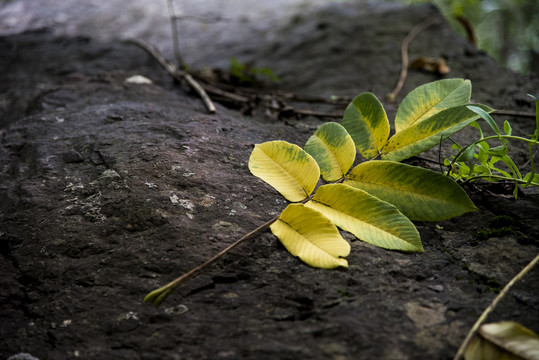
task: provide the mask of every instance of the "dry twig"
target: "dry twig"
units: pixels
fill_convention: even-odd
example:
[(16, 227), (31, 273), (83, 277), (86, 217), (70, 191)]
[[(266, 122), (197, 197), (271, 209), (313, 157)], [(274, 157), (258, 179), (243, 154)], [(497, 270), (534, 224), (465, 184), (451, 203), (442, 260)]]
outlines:
[(477, 332), (488, 316), (495, 308), (502, 298), (508, 293), (512, 286), (531, 270), (539, 260), (539, 254), (534, 259), (515, 276), (502, 290), (491, 303), (484, 311), (473, 326), (467, 335), (464, 341), (461, 345), (458, 351), (453, 360), (459, 360), (463, 357), (466, 350), (468, 346)]
[(213, 103), (202, 86), (188, 73), (182, 70), (180, 70), (174, 65), (164, 58), (156, 48), (149, 44), (139, 39), (131, 39), (130, 41), (140, 47), (146, 51), (156, 59), (165, 70), (174, 78), (179, 81), (183, 81), (187, 82), (190, 87), (199, 95), (205, 105), (209, 113), (215, 113), (216, 109)]
[(393, 101), (402, 88), (406, 79), (409, 60), (408, 59), (408, 47), (411, 42), (420, 32), (424, 30), (428, 27), (435, 24), (439, 23), (441, 19), (435, 18), (431, 18), (415, 26), (402, 41), (401, 50), (401, 58), (402, 60), (400, 76), (397, 84), (395, 88), (388, 96), (388, 101)]

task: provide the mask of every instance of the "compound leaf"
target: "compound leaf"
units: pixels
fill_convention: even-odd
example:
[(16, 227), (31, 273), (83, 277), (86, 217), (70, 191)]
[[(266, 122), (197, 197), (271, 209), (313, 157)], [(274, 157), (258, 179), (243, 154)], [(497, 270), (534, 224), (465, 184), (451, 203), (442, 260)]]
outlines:
[(502, 360), (510, 360), (514, 359), (523, 360), (539, 359), (539, 338), (535, 333), (523, 326), (517, 323), (509, 321), (486, 324), (481, 326), (477, 334), (465, 351), (465, 360), (477, 359)]
[(305, 205), (320, 212), (340, 228), (353, 234), (360, 239), (382, 248), (418, 252), (423, 251), (418, 231), (408, 218), (407, 218), (392, 205), (373, 196), (363, 191), (344, 184), (330, 184), (319, 187), (313, 198)]
[(348, 171), (355, 160), (356, 150), (353, 140), (344, 127), (339, 124), (333, 122), (329, 122), (320, 126), (314, 134), (309, 139), (303, 149), (310, 154), (317, 162), (322, 176), (326, 181), (335, 181), (343, 177)]
[(320, 170), (315, 160), (306, 152), (296, 145), (283, 141), (271, 141), (256, 145), (251, 154), (249, 161), (249, 168), (252, 174), (260, 178), (273, 187), (288, 200), (294, 202), (302, 201), (309, 196), (314, 189), (320, 177)]
[(354, 98), (344, 112), (342, 124), (350, 134), (362, 156), (367, 159), (372, 158), (378, 154), (385, 144), (389, 136), (390, 128), (386, 113), (381, 103), (373, 93), (364, 93)]
[(432, 116), (441, 111), (453, 107), (468, 104), (471, 96), (471, 81), (462, 79), (445, 79), (422, 85), (411, 91), (403, 100), (397, 111), (395, 122), (395, 129), (397, 133)]
[(380, 160), (367, 162), (355, 166), (345, 180), (345, 184), (362, 190), (380, 199), (390, 203), (411, 220), (426, 221), (436, 221), (448, 219), (477, 209), (464, 190), (452, 179), (439, 173), (429, 170), (396, 162)]
[[(443, 110), (430, 117), (417, 122), (392, 136), (384, 148), (382, 154), (383, 159), (398, 161), (411, 157), (429, 149), (441, 141), (479, 118), (478, 114), (463, 105)], [(475, 105), (479, 107), (488, 112), (492, 112), (494, 110), (484, 105)]]
[(307, 207), (302, 204), (289, 204), (281, 214), (278, 220), (269, 226), (272, 232), (281, 242), (286, 247), (289, 252), (311, 266), (321, 268), (335, 268), (339, 266), (348, 267), (347, 259), (342, 258), (348, 256), (350, 249), (350, 245), (341, 236), (337, 228), (332, 222), (317, 211)]

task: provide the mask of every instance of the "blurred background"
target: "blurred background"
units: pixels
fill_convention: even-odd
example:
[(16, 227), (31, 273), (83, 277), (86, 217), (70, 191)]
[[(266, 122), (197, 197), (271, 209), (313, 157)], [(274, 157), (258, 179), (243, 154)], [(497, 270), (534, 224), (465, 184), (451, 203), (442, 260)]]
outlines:
[(461, 19), (468, 21), (475, 33), (478, 47), (492, 56), (500, 63), (518, 72), (525, 73), (539, 73), (539, 1), (535, 0), (435, 0), (431, 1), (423, 0), (401, 0), (407, 4), (413, 4), (431, 2), (438, 7), (455, 30), (464, 36), (468, 36)]
[[(364, 4), (368, 6), (406, 6), (430, 2), (437, 6), (455, 30), (464, 37), (475, 40), (478, 47), (488, 53), (501, 64), (521, 73), (539, 73), (539, 0), (355, 0), (274, 0), (265, 2), (248, 0), (174, 0), (175, 11), (185, 18), (178, 24), (188, 53), (190, 46), (203, 46), (204, 34), (224, 43), (230, 42), (241, 31), (253, 31), (270, 35), (277, 19), (288, 21), (287, 15), (298, 10), (335, 3)], [(0, 0), (0, 36), (18, 33), (26, 30), (46, 27), (53, 28), (56, 34), (72, 36), (83, 35), (105, 40), (117, 38), (137, 37), (145, 39), (164, 49), (165, 55), (170, 49), (170, 25), (168, 21), (167, 0), (126, 0)], [(198, 39), (197, 43), (188, 42), (194, 37)], [(251, 25), (241, 27), (247, 22)]]

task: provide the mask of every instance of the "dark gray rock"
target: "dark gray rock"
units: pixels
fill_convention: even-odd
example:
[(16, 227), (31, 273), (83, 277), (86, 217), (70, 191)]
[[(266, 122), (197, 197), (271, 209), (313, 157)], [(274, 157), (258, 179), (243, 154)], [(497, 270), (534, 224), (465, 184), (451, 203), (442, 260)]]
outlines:
[[(425, 249), (425, 254), (392, 253), (352, 239), (349, 269), (332, 271), (310, 268), (291, 256), (269, 232), (247, 242), (179, 290), (158, 310), (140, 302), (147, 293), (193, 268), (286, 207), (282, 197), (248, 172), (247, 161), (254, 144), (278, 138), (302, 145), (322, 121), (313, 119), (283, 122), (261, 116), (247, 117), (218, 105), (218, 114), (208, 116), (200, 101), (176, 86), (144, 51), (125, 43), (99, 43), (87, 38), (57, 38), (46, 32), (32, 32), (0, 39), (1, 66), (9, 70), (1, 73), (2, 122), (0, 154), (0, 280), (3, 290), (0, 296), (0, 358), (25, 350), (42, 359), (79, 358), (212, 359), (216, 358), (311, 359), (443, 359), (452, 357), (469, 328), (499, 290), (537, 253), (537, 194), (530, 193), (517, 201), (476, 191), (471, 193), (480, 211), (436, 224), (417, 223)], [(374, 90), (381, 98), (391, 90), (398, 78), (400, 42), (413, 25), (437, 13), (430, 7), (355, 7), (333, 4), (299, 16), (277, 31), (274, 40), (260, 45), (252, 55), (257, 64), (269, 65), (283, 78), (282, 88), (317, 95), (335, 94), (353, 96), (364, 90)], [(414, 54), (447, 56), (454, 75), (472, 78), (475, 99), (492, 106), (512, 110), (531, 111), (531, 104), (521, 95), (538, 88), (539, 78), (512, 74), (469, 46), (443, 24), (420, 35), (410, 48)], [(515, 320), (539, 332), (538, 283), (539, 272), (536, 268), (500, 305), (491, 319)], [(502, 237), (488, 236), (480, 241), (475, 235), (481, 230), (493, 231), (497, 214), (509, 216), (514, 232)], [(411, 71), (401, 97), (415, 86), (436, 79), (435, 75)], [(127, 84), (123, 81), (132, 75), (145, 75), (153, 84)], [(530, 131), (534, 125), (517, 117), (518, 131)]]

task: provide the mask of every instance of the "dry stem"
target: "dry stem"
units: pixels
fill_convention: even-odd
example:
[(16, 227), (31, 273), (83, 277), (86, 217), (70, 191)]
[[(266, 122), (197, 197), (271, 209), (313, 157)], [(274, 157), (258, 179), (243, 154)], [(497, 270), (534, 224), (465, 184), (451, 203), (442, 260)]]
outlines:
[(403, 40), (401, 47), (401, 56), (402, 60), (401, 71), (399, 79), (397, 84), (395, 88), (388, 96), (389, 101), (394, 101), (397, 95), (401, 90), (404, 84), (407, 75), (408, 63), (408, 47), (411, 42), (420, 32), (424, 30), (428, 27), (441, 21), (437, 18), (430, 18), (419, 24), (414, 27)]
[(466, 337), (464, 341), (461, 345), (458, 351), (453, 360), (460, 360), (464, 354), (468, 346), (475, 335), (488, 316), (495, 308), (503, 297), (508, 293), (512, 286), (531, 270), (535, 264), (539, 261), (539, 254), (534, 259), (515, 276), (502, 290), (498, 295), (485, 310), (478, 319), (469, 332)]
[(210, 259), (164, 286), (158, 289), (153, 291), (145, 297), (144, 302), (148, 302), (152, 303), (156, 306), (159, 306), (162, 301), (175, 289), (200, 273), (204, 269), (245, 241), (254, 237), (266, 230), (270, 225), (278, 219), (280, 215), (276, 215), (276, 216), (258, 227), (230, 245), (221, 251)]
[(201, 98), (207, 109), (211, 113), (216, 113), (216, 108), (204, 89), (191, 75), (184, 71), (180, 70), (174, 65), (164, 58), (156, 48), (140, 39), (131, 39), (130, 41), (140, 47), (146, 51), (151, 55), (159, 62), (161, 66), (165, 68), (170, 75), (174, 78), (179, 81), (186, 81), (189, 85), (199, 96)]

